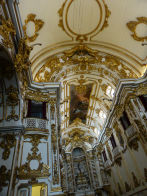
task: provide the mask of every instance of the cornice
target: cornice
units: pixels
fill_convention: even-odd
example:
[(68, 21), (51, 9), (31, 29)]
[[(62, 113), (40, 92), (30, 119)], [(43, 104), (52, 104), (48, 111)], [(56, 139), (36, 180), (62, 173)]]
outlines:
[[(112, 105), (111, 106), (110, 111), (108, 115), (107, 120), (106, 120), (100, 135), (99, 136), (98, 143), (101, 142), (102, 139), (104, 135), (106, 128), (108, 127), (112, 120), (114, 113), (115, 110), (118, 105), (120, 104), (122, 97), (124, 97), (126, 98), (129, 94), (133, 92), (135, 87), (139, 87), (139, 85), (143, 83), (146, 84), (147, 84), (147, 69), (145, 73), (142, 78), (136, 79), (124, 79), (120, 80), (116, 88), (115, 94)], [(128, 88), (131, 87), (131, 91), (127, 93), (127, 88)], [(125, 96), (124, 95), (125, 93)]]

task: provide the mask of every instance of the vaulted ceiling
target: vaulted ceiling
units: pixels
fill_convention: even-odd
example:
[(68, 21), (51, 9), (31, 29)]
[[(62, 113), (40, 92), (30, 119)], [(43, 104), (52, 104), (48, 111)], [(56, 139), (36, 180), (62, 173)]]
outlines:
[(147, 0), (115, 0), (111, 1), (107, 0), (23, 0), (19, 1), (17, 13), (19, 17), (20, 27), (23, 26), (23, 31), (21, 27), (19, 33), (27, 37), (28, 44), (34, 46), (33, 50), (30, 57), (33, 80), (39, 82), (61, 82), (61, 117), (62, 121), (61, 128), (66, 129), (72, 124), (77, 117), (82, 119), (83, 127), (85, 124), (97, 134), (101, 130), (111, 105), (115, 89), (120, 79), (129, 78), (137, 78), (142, 76), (146, 70), (147, 52), (146, 46), (142, 46), (143, 42), (147, 41), (147, 17), (146, 13), (147, 7)]

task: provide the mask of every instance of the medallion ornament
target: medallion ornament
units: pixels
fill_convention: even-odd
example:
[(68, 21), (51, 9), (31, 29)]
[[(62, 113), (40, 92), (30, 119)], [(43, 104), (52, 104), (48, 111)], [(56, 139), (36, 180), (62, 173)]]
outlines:
[(134, 40), (139, 41), (143, 41), (141, 42), (146, 41), (147, 41), (147, 35), (142, 37), (138, 36), (136, 30), (137, 26), (141, 24), (143, 24), (147, 25), (147, 17), (137, 17), (137, 21), (131, 21), (127, 23), (127, 26), (132, 33), (131, 36), (132, 36)]
[[(81, 73), (81, 72), (85, 74), (93, 72), (98, 73), (100, 77), (108, 77), (111, 73), (111, 77), (115, 77), (116, 73), (118, 74), (118, 79), (116, 80), (123, 78), (138, 78), (138, 77), (134, 71), (126, 65), (127, 64), (120, 59), (119, 58), (104, 54), (100, 53), (98, 50), (94, 50), (89, 47), (86, 45), (81, 44), (77, 46), (63, 52), (60, 56), (56, 55), (49, 57), (48, 59), (43, 66), (39, 69), (34, 78), (35, 82), (52, 82), (60, 80), (61, 78), (65, 79), (67, 75), (75, 73), (76, 74)], [(105, 90), (106, 86), (102, 86), (103, 90)], [(120, 67), (121, 64), (121, 69)]]
[[(85, 16), (84, 18), (81, 25), (80, 20), (81, 22), (80, 18), (81, 16), (76, 8), (77, 7), (79, 7), (82, 2), (82, 6), (84, 7), (84, 5), (85, 1), (79, 1), (71, 0), (69, 1), (65, 0), (58, 12), (59, 16), (59, 22), (58, 26), (62, 28), (62, 29), (68, 36), (72, 38), (72, 40), (80, 41), (81, 42), (90, 40), (91, 38), (95, 36), (99, 33), (106, 27), (108, 26), (108, 19), (111, 13), (104, 1), (105, 0), (91, 0), (90, 2), (88, 1), (85, 3), (89, 6), (87, 6), (87, 10), (83, 10), (83, 15), (86, 14), (87, 11), (90, 11), (90, 7), (92, 7), (92, 12), (94, 12), (94, 15), (96, 20), (93, 19), (95, 18), (91, 18), (91, 21), (89, 25), (88, 22), (88, 18), (87, 20)], [(71, 13), (73, 12), (73, 8), (76, 16), (77, 17), (72, 16), (72, 20), (71, 17)], [(87, 28), (85, 29), (86, 24), (88, 26), (88, 30)], [(78, 27), (82, 27), (81, 26), (83, 27), (79, 29)], [(75, 4), (78, 5), (78, 6), (75, 6)], [(79, 16), (76, 15), (78, 15), (79, 13)], [(77, 19), (78, 16), (78, 21)]]
[[(26, 39), (30, 42), (32, 42), (36, 40), (39, 34), (38, 33), (42, 27), (43, 27), (44, 23), (41, 19), (36, 19), (36, 15), (34, 14), (30, 14), (26, 17), (28, 18), (25, 20), (25, 25), (23, 26), (24, 32)], [(33, 35), (31, 36), (30, 37), (27, 33), (27, 28), (29, 27), (27, 27), (29, 22), (30, 22), (34, 23), (35, 27), (35, 31)]]

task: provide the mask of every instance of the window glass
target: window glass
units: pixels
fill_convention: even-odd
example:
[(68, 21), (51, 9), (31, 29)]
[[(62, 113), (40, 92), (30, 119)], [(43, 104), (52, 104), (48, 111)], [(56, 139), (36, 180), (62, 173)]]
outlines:
[(46, 103), (44, 102), (39, 102), (32, 100), (28, 100), (28, 115), (26, 116), (31, 117), (42, 118), (46, 118)]

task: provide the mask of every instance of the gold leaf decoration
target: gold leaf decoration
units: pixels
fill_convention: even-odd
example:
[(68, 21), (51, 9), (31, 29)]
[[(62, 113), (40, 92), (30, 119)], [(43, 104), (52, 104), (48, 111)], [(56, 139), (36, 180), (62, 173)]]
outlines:
[[(27, 17), (26, 21), (25, 19), (25, 25), (23, 26), (24, 32), (24, 33), (26, 37), (29, 42), (32, 42), (36, 40), (39, 34), (38, 35), (38, 30), (39, 32), (42, 27), (43, 27), (44, 23), (41, 19), (36, 19), (36, 15), (34, 14), (29, 14)], [(29, 22), (33, 22), (35, 26), (35, 31), (33, 35), (32, 36), (28, 36), (27, 33), (27, 26)]]
[(0, 168), (0, 193), (2, 191), (3, 187), (8, 186), (8, 182), (10, 181), (10, 170), (7, 170), (6, 166), (2, 165)]
[(134, 40), (139, 41), (143, 41), (147, 40), (147, 35), (143, 37), (139, 37), (136, 32), (137, 25), (142, 24), (143, 24), (147, 25), (147, 17), (137, 17), (137, 21), (131, 21), (126, 24), (129, 29), (132, 33), (131, 36), (132, 36)]
[(0, 25), (0, 34), (3, 38), (2, 41), (3, 45), (7, 48), (13, 48), (13, 43), (11, 38), (10, 37), (10, 36), (14, 36), (16, 34), (13, 24), (10, 19), (6, 20), (2, 17), (1, 19), (2, 21), (2, 25)]

